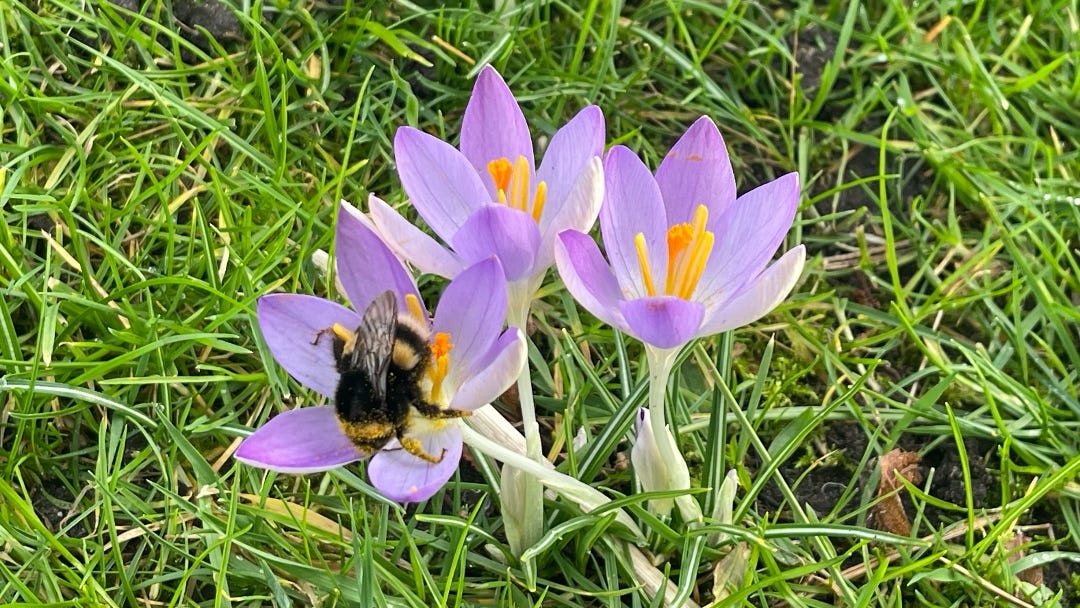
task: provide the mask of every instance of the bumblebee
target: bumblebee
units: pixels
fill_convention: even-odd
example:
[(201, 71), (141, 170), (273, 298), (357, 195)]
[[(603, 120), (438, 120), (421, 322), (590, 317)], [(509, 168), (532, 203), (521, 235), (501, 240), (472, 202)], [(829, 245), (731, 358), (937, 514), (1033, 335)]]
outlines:
[(364, 312), (359, 326), (354, 332), (338, 324), (323, 332), (333, 335), (333, 352), (340, 377), (335, 393), (335, 406), (338, 419), (344, 433), (361, 452), (368, 456), (382, 448), (395, 437), (407, 452), (433, 464), (440, 463), (445, 454), (433, 455), (425, 451), (420, 441), (407, 435), (412, 417), (418, 415), (435, 420), (463, 417), (469, 412), (441, 408), (425, 401), (423, 383), (431, 360), (430, 331), (425, 322), (408, 314), (398, 314), (398, 301), (395, 293), (388, 290), (377, 296)]

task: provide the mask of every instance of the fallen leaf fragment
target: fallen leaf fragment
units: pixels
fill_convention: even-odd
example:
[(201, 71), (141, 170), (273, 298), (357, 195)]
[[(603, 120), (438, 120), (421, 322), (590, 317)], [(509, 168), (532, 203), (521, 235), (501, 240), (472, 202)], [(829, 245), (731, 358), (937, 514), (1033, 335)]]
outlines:
[(900, 478), (916, 485), (922, 482), (923, 474), (919, 464), (920, 460), (917, 452), (910, 452), (896, 448), (879, 458), (880, 481), (877, 491), (878, 500), (870, 510), (870, 520), (873, 526), (880, 530), (902, 536), (910, 535), (911, 525), (903, 507), (899, 492), (903, 485)]

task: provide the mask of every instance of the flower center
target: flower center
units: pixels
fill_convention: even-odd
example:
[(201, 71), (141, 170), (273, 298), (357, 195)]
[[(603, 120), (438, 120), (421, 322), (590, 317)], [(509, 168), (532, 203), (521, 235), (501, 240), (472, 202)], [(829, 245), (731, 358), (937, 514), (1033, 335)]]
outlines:
[(442, 384), (448, 372), (450, 355), (453, 345), (450, 340), (449, 332), (437, 332), (430, 347), (431, 357), (427, 373), (431, 383), (429, 402), (438, 405), (442, 399)]
[(535, 221), (539, 222), (546, 200), (547, 184), (543, 181), (537, 182), (535, 193), (530, 201), (530, 188), (531, 168), (525, 156), (518, 156), (515, 163), (504, 157), (489, 162), (487, 168), (494, 181), (501, 204), (529, 213)]
[[(703, 205), (699, 205), (696, 209), (691, 223), (681, 223), (670, 227), (667, 233), (668, 257), (663, 294), (688, 299), (693, 293), (701, 277), (714, 244), (714, 234), (704, 228), (708, 218), (708, 209)], [(657, 295), (647, 244), (643, 233), (638, 233), (635, 237), (635, 245), (646, 293), (650, 296)]]

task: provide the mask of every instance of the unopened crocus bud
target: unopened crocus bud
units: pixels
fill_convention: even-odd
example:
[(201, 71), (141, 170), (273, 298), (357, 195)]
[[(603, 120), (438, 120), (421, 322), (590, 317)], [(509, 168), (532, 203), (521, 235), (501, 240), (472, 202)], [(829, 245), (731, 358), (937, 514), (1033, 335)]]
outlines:
[[(502, 471), (502, 478), (500, 486), (501, 509), (505, 534), (513, 555), (521, 556), (524, 551), (537, 542), (543, 533), (543, 522), (530, 515), (529, 506), (543, 502), (542, 488), (538, 484), (529, 483), (528, 474), (510, 466), (505, 466)], [(535, 490), (535, 495), (530, 494)]]
[[(631, 460), (643, 490), (647, 492), (674, 490), (686, 490), (690, 488), (690, 477), (688, 468), (681, 454), (675, 447), (675, 440), (667, 426), (659, 433), (653, 428), (648, 408), (641, 408), (637, 417), (635, 442), (631, 452)], [(649, 500), (649, 509), (657, 515), (666, 517), (670, 515), (674, 502), (674, 498)], [(683, 497), (692, 502), (692, 497)], [(680, 509), (684, 501), (680, 500)]]
[[(730, 470), (725, 477), (718, 491), (711, 518), (718, 524), (728, 525), (732, 524), (734, 500), (738, 489), (738, 478), (736, 470)], [(722, 533), (714, 533), (709, 536), (709, 544), (714, 546), (725, 540), (727, 535)]]

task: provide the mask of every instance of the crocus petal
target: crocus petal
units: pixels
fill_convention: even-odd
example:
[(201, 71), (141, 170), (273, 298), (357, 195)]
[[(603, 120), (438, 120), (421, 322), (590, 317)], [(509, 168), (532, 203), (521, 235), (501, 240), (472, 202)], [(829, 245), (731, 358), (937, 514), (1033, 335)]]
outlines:
[(442, 455), (442, 460), (435, 465), (407, 452), (395, 441), (374, 455), (367, 469), (370, 482), (386, 497), (399, 502), (418, 502), (428, 499), (447, 482), (459, 465), (463, 444), (460, 430), (453, 421), (434, 421), (429, 428), (410, 429), (408, 436), (420, 440), (425, 452), (434, 456)]
[(505, 317), (507, 304), (506, 284), (502, 269), (497, 259), (489, 257), (462, 271), (444, 290), (433, 320), (433, 331), (448, 333), (453, 346), (450, 356), (450, 364), (444, 383), (448, 391), (461, 384), (471, 368), (470, 363), (485, 357), (500, 335)]
[(342, 432), (333, 407), (327, 406), (313, 406), (283, 412), (272, 418), (242, 442), (234, 454), (235, 458), (250, 465), (288, 474), (305, 474), (327, 471), (360, 459), (364, 457)]
[(662, 161), (656, 173), (656, 180), (661, 190), (666, 208), (668, 225), (690, 222), (698, 205), (706, 205), (712, 217), (722, 215), (736, 199), (736, 187), (732, 168), (723, 138), (710, 118), (702, 116), (681, 136)]
[(567, 289), (576, 300), (597, 318), (626, 332), (627, 327), (617, 304), (622, 297), (619, 285), (611, 269), (603, 258), (597, 245), (588, 235), (572, 230), (561, 232), (555, 248), (556, 264), (560, 275)]
[(509, 328), (499, 339), (493, 347), (483, 363), (472, 373), (463, 382), (456, 390), (450, 404), (450, 409), (472, 411), (493, 401), (509, 388), (518, 378), (526, 360), (527, 349), (524, 336), (518, 328)]
[(446, 242), (480, 205), (494, 200), (477, 173), (464, 155), (454, 147), (431, 135), (410, 127), (402, 127), (397, 130), (394, 143), (395, 159), (402, 186), (420, 215), (432, 230)]
[(625, 146), (615, 146), (609, 152), (604, 162), (605, 180), (604, 200), (600, 213), (601, 230), (606, 251), (621, 289), (631, 297), (646, 297), (635, 241), (637, 233), (643, 233), (649, 250), (650, 261), (655, 281), (662, 285), (666, 264), (667, 249), (666, 234), (668, 227), (660, 190), (652, 174), (640, 159)]
[(460, 259), (376, 196), (369, 195), (369, 208), (370, 218), (379, 233), (394, 253), (408, 262), (422, 272), (434, 274), (447, 278), (452, 278), (465, 267)]
[(593, 157), (587, 164), (558, 210), (545, 211), (540, 221), (541, 242), (535, 266), (534, 272), (550, 267), (554, 258), (554, 245), (559, 233), (565, 230), (570, 229), (586, 233), (590, 231), (598, 216), (603, 198), (604, 177), (602, 163), (599, 157)]
[[(600, 157), (603, 153), (605, 133), (605, 125), (603, 113), (598, 106), (587, 106), (554, 133), (544, 153), (543, 159), (537, 172), (537, 179), (547, 183), (547, 204), (544, 215), (557, 214), (588, 163), (595, 157)], [(581, 227), (569, 225), (565, 225), (555, 229), (556, 233), (562, 229), (575, 228), (587, 232), (590, 226)], [(540, 225), (544, 224), (542, 216)]]
[(362, 311), (382, 292), (392, 288), (399, 296), (399, 306), (404, 306), (404, 295), (412, 293), (419, 300), (419, 293), (413, 279), (399, 259), (368, 224), (357, 217), (361, 214), (348, 203), (342, 201), (342, 211), (338, 215), (335, 238), (335, 251), (339, 280), (355, 310)]
[(534, 168), (533, 146), (527, 123), (519, 106), (502, 77), (494, 68), (489, 65), (480, 70), (463, 118), (460, 146), (462, 152), (471, 163), (477, 174), (483, 177), (490, 200), (498, 200), (494, 182), (488, 171), (488, 163), (504, 157), (512, 163), (520, 156), (525, 156), (530, 172)]
[(696, 335), (704, 315), (704, 305), (672, 296), (659, 296), (619, 302), (619, 308), (626, 320), (630, 333), (639, 339), (660, 348), (676, 348), (685, 344)]
[(501, 262), (507, 279), (512, 281), (528, 277), (533, 269), (540, 243), (540, 233), (535, 221), (525, 212), (500, 205), (487, 205), (474, 212), (449, 242), (465, 264), (471, 264), (494, 255)]
[(748, 280), (760, 273), (771, 259), (789, 230), (798, 207), (800, 193), (798, 173), (790, 173), (742, 195), (713, 228), (716, 239), (714, 247), (703, 273), (696, 293), (705, 295), (723, 290), (729, 295), (741, 290)]
[(313, 296), (287, 293), (265, 295), (259, 299), (257, 305), (257, 318), (260, 330), (273, 356), (287, 372), (305, 386), (328, 398), (333, 398), (339, 378), (333, 351), (333, 338), (323, 334), (337, 322), (349, 329), (359, 327), (361, 317), (353, 311), (337, 303)]
[(788, 252), (751, 282), (748, 288), (722, 304), (720, 308), (710, 311), (702, 327), (697, 333), (698, 337), (711, 335), (748, 324), (762, 317), (774, 308), (788, 296), (801, 274), (805, 260), (805, 246), (799, 245)]

